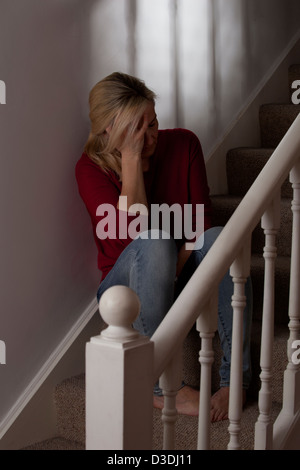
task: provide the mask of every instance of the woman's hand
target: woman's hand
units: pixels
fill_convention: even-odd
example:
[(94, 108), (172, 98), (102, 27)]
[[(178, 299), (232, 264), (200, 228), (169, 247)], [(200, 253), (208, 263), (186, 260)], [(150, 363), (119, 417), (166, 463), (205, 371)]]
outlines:
[[(143, 173), (142, 152), (145, 138), (145, 134), (148, 127), (148, 118), (144, 115), (139, 122), (138, 125), (132, 125), (131, 128), (127, 129), (121, 145), (118, 149), (120, 151), (122, 160), (122, 188), (120, 196), (126, 196), (127, 200), (128, 208), (135, 204), (140, 204), (144, 207), (147, 207), (147, 199), (145, 190)], [(119, 198), (118, 208), (120, 208), (120, 200)]]
[(146, 116), (144, 114), (137, 126), (135, 125), (129, 126), (132, 128), (127, 129), (125, 136), (121, 145), (118, 149), (120, 152), (123, 158), (128, 159), (135, 158), (141, 158), (142, 151), (144, 146), (145, 134), (147, 130), (149, 124)]

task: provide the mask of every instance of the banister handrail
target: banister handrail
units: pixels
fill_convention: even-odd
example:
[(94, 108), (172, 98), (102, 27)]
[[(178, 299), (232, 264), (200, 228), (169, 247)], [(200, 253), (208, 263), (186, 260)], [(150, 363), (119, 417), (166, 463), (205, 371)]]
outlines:
[[(249, 237), (255, 228), (274, 197), (280, 190), (281, 186), (300, 157), (300, 114), (298, 116), (245, 196), (227, 223), (212, 247), (183, 290), (154, 334), (151, 339), (154, 343), (154, 380), (156, 381), (162, 373), (172, 357), (172, 353), (184, 340), (196, 321), (200, 312), (207, 302), (211, 292), (220, 282), (242, 248), (244, 239)], [(172, 335), (168, 334), (172, 329)]]

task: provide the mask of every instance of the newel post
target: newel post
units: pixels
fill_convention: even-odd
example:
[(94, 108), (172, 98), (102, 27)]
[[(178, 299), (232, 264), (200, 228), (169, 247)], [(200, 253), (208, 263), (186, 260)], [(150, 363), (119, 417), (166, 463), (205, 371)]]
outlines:
[(99, 308), (102, 318), (108, 326), (99, 336), (91, 338), (90, 342), (86, 344), (86, 450), (135, 450), (152, 448), (153, 404), (153, 343), (146, 337), (140, 335), (131, 326), (138, 315), (140, 310), (140, 303), (136, 294), (129, 288), (122, 286), (116, 286), (107, 290), (101, 298)]

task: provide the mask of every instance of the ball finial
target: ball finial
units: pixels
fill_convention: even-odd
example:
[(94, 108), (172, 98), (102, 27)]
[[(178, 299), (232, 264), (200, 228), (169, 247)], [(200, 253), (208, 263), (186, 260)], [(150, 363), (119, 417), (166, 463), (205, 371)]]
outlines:
[(108, 328), (102, 331), (101, 336), (112, 339), (114, 338), (129, 337), (136, 336), (137, 332), (133, 330), (132, 325), (140, 313), (140, 302), (136, 293), (131, 289), (125, 286), (114, 286), (106, 290), (100, 299), (99, 308), (100, 314), (104, 321), (108, 326)]

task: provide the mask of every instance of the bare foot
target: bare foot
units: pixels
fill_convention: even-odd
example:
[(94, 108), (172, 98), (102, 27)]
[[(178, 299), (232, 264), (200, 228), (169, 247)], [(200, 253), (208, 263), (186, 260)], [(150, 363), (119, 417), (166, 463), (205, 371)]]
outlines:
[[(178, 414), (193, 416), (198, 416), (199, 410), (199, 391), (194, 389), (189, 386), (185, 386), (179, 390), (177, 394), (176, 401), (176, 407)], [(154, 396), (153, 404), (155, 408), (162, 409), (164, 405), (164, 396)]]
[(229, 387), (222, 387), (212, 396), (211, 401), (211, 422), (215, 422), (223, 420), (228, 419), (229, 397)]
[[(230, 387), (222, 387), (212, 396), (211, 401), (211, 422), (215, 422), (224, 420), (228, 419), (229, 401), (229, 395)], [(246, 390), (243, 390), (243, 407), (246, 401)]]
[(153, 395), (153, 404), (154, 408), (161, 409), (163, 409), (164, 405), (164, 397), (162, 396)]

